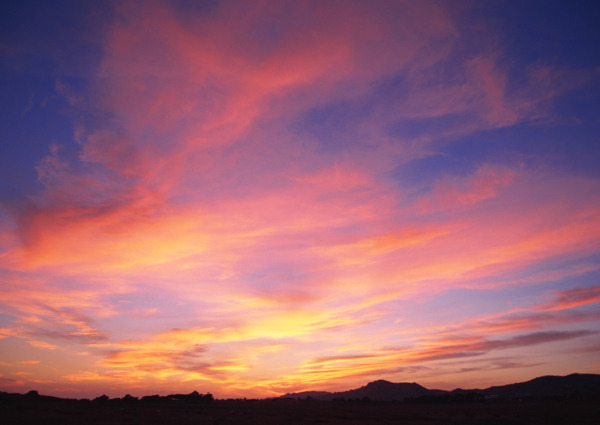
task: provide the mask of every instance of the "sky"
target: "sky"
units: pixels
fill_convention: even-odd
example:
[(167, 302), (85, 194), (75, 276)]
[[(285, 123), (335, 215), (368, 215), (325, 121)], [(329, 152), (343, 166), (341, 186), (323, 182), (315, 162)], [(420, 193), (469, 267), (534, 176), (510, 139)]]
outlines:
[(83, 397), (209, 392), (218, 398), (261, 398), (308, 390), (343, 391), (380, 379), (418, 383), (431, 389), (482, 388), (550, 375), (600, 372), (600, 26), (600, 8), (596, 1), (259, 1), (19, 1), (2, 2), (0, 17), (0, 391)]

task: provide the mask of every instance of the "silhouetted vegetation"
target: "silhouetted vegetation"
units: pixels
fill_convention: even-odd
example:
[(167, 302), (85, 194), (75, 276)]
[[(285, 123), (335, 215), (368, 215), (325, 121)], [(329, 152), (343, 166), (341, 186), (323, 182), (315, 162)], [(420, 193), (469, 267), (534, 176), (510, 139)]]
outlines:
[[(41, 395), (36, 391), (20, 394), (0, 392), (0, 424), (36, 424), (53, 425), (88, 424), (92, 425), (117, 424), (259, 424), (264, 425), (298, 423), (343, 424), (401, 424), (406, 425), (471, 424), (557, 425), (561, 424), (597, 425), (600, 411), (599, 375), (570, 375), (566, 377), (541, 377), (528, 382), (478, 390), (431, 391), (412, 384), (398, 386), (384, 381), (342, 393), (353, 397), (337, 397), (327, 401), (316, 399), (315, 395), (324, 396), (328, 393), (311, 393), (301, 398), (286, 397), (262, 400), (240, 399), (217, 400), (210, 393), (202, 394), (195, 391), (189, 394), (150, 395), (139, 398), (128, 394), (121, 398), (113, 398), (103, 395), (92, 399), (65, 399)], [(386, 388), (393, 394), (425, 394), (394, 401), (379, 391)], [(378, 395), (379, 399), (361, 395), (367, 392)]]
[(557, 425), (562, 424), (597, 425), (600, 414), (600, 403), (596, 400), (570, 400), (554, 401), (532, 400), (470, 400), (468, 396), (428, 397), (405, 401), (380, 401), (361, 399), (328, 401), (292, 399), (248, 400), (239, 399), (217, 400), (203, 397), (163, 397), (159, 396), (131, 397), (108, 399), (98, 396), (97, 401), (66, 399), (45, 396), (31, 397), (25, 395), (0, 393), (0, 424), (29, 424), (60, 425), (83, 424), (95, 425), (116, 424), (191, 424), (259, 424), (263, 425), (286, 424), (399, 424), (403, 425), (472, 424)]

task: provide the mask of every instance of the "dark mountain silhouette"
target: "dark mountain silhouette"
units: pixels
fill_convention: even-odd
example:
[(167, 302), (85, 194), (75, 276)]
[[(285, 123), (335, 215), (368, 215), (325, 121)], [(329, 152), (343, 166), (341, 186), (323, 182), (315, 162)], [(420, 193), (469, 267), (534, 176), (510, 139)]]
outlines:
[(359, 388), (341, 392), (335, 392), (309, 391), (304, 392), (287, 394), (281, 397), (286, 398), (304, 399), (308, 398), (327, 401), (337, 399), (365, 399), (391, 401), (424, 396), (434, 394), (439, 390), (429, 390), (416, 383), (394, 383), (383, 380), (377, 380)]
[[(376, 381), (357, 389), (338, 393), (316, 392), (299, 393), (303, 398), (247, 399), (213, 399), (212, 395), (194, 392), (190, 394), (150, 395), (139, 398), (129, 395), (119, 398), (111, 398), (105, 395), (91, 399), (66, 399), (41, 395), (35, 391), (24, 394), (7, 393), (0, 391), (0, 424), (19, 424), (104, 425), (109, 424), (186, 425), (209, 424), (312, 424), (411, 424), (415, 425), (468, 424), (490, 425), (495, 424), (560, 425), (568, 424), (598, 425), (600, 394), (600, 375), (570, 375), (566, 377), (543, 377), (521, 383), (493, 387), (483, 390), (467, 390), (443, 391), (429, 390), (415, 383), (393, 383), (385, 381)], [(314, 400), (324, 396), (331, 401)], [(399, 401), (380, 401), (376, 400), (403, 400)]]
[(288, 393), (278, 398), (308, 399), (323, 400), (329, 400), (333, 399), (333, 393), (324, 391), (302, 391), (304, 392), (292, 393)]
[(289, 393), (281, 397), (286, 398), (304, 399), (309, 398), (326, 401), (333, 400), (350, 400), (363, 399), (387, 401), (398, 401), (410, 398), (414, 398), (445, 393), (445, 391), (439, 390), (430, 390), (416, 383), (394, 383), (384, 380), (377, 380), (359, 388), (341, 392), (331, 392), (309, 391), (297, 393)]
[[(416, 383), (394, 383), (383, 380), (377, 380), (359, 388), (341, 392), (309, 391), (285, 394), (277, 399), (308, 399), (328, 401), (333, 400), (375, 400), (383, 401), (428, 400), (462, 401), (492, 399), (538, 399), (585, 399), (600, 400), (600, 374), (572, 374), (567, 376), (543, 376), (524, 382), (492, 387), (485, 389), (456, 389), (451, 391), (428, 389)], [(94, 404), (193, 404), (211, 402), (215, 399), (210, 393), (203, 395), (195, 391), (189, 394), (171, 394), (167, 396), (152, 395), (139, 398), (128, 394), (122, 398), (112, 399), (104, 395), (91, 400), (83, 399), (79, 401)], [(44, 396), (33, 390), (24, 395), (0, 392), (0, 402), (21, 400), (35, 402), (78, 401), (74, 399), (65, 399), (49, 396)]]
[(529, 381), (501, 386), (493, 386), (480, 392), (490, 399), (496, 397), (503, 398), (543, 398), (564, 397), (581, 395), (592, 396), (600, 396), (600, 375), (592, 374), (572, 374), (564, 377), (558, 376), (546, 376), (535, 378)]
[(434, 399), (462, 399), (469, 398), (492, 399), (496, 398), (507, 399), (533, 399), (566, 398), (573, 397), (600, 398), (600, 375), (594, 374), (572, 374), (567, 376), (549, 376), (539, 377), (526, 382), (490, 387), (486, 389), (457, 389), (450, 391), (428, 389), (416, 383), (394, 383), (383, 380), (375, 381), (356, 389), (340, 392), (331, 392), (309, 391), (297, 393), (288, 393), (280, 398), (304, 399), (308, 398), (325, 401), (339, 399), (349, 400), (364, 399), (387, 401), (417, 400)]
[(357, 389), (347, 391), (338, 393), (333, 393), (333, 398), (338, 399), (342, 398), (347, 399), (360, 399), (367, 398), (373, 400), (380, 400), (387, 401), (402, 400), (408, 398), (422, 397), (428, 395), (438, 394), (440, 390), (430, 390), (416, 383), (394, 383), (384, 380), (377, 380)]

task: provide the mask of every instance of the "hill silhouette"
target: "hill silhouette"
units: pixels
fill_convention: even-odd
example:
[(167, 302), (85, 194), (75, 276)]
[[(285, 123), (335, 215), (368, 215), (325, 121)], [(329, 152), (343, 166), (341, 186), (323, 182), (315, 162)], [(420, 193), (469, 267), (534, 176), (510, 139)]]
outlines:
[(420, 397), (433, 394), (438, 394), (438, 390), (429, 390), (422, 386), (416, 383), (394, 383), (384, 380), (377, 380), (359, 388), (341, 392), (308, 391), (304, 392), (287, 394), (281, 397), (288, 398), (309, 398), (326, 401), (340, 399), (365, 399), (387, 401), (396, 401), (408, 398)]
[(346, 391), (338, 392), (310, 391), (285, 394), (282, 398), (304, 399), (309, 398), (326, 401), (333, 400), (354, 400), (365, 399), (383, 401), (402, 401), (412, 399), (438, 398), (443, 397), (447, 399), (463, 397), (467, 395), (477, 396), (490, 399), (496, 398), (509, 399), (539, 399), (573, 397), (600, 397), (600, 375), (594, 374), (573, 374), (566, 376), (545, 376), (536, 378), (529, 381), (499, 386), (494, 386), (484, 389), (456, 389), (452, 391), (433, 389), (428, 389), (416, 383), (394, 383), (384, 380), (373, 381), (362, 387)]
[(594, 374), (572, 374), (564, 377), (558, 376), (548, 376), (538, 377), (526, 382), (510, 384), (502, 386), (493, 386), (481, 391), (488, 398), (498, 397), (503, 398), (551, 398), (582, 395), (589, 396), (600, 396), (600, 375)]

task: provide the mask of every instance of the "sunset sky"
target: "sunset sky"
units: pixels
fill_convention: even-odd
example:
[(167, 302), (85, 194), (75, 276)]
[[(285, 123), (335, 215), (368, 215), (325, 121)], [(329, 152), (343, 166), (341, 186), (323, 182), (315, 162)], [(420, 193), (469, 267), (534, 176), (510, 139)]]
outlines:
[(600, 7), (596, 1), (278, 1), (18, 1), (2, 2), (0, 18), (0, 390), (77, 397), (210, 392), (217, 397), (268, 397), (304, 390), (342, 391), (380, 379), (444, 389), (486, 387), (552, 374), (600, 373)]

